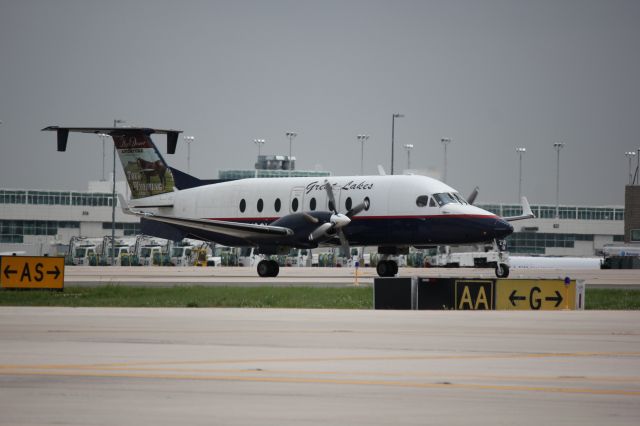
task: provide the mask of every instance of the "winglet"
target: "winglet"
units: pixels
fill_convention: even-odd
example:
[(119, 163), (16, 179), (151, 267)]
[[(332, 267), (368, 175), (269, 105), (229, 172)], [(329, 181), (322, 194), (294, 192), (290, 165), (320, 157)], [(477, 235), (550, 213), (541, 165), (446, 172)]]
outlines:
[(377, 167), (378, 171), (378, 174), (381, 176), (385, 176), (386, 174), (386, 173), (382, 165), (378, 165)]
[(526, 197), (524, 196), (522, 197), (521, 198), (521, 203), (523, 207), (523, 215), (528, 216), (531, 218), (535, 218), (535, 216), (532, 211), (530, 207), (529, 203)]
[(508, 221), (514, 221), (528, 219), (535, 218), (535, 216), (532, 211), (530, 207), (529, 203), (526, 197), (523, 196), (521, 199), (522, 208), (523, 210), (523, 214), (518, 216), (515, 216), (503, 217), (503, 220)]

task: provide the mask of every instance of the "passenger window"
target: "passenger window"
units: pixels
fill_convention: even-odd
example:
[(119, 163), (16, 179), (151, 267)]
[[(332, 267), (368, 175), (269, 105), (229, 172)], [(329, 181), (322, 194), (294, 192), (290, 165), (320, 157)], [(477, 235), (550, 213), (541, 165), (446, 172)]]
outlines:
[(274, 204), (274, 208), (276, 212), (279, 212), (281, 207), (281, 202), (279, 198), (277, 199), (276, 199)]
[(425, 195), (420, 195), (422, 196), (417, 197), (416, 201), (416, 205), (419, 207), (426, 207), (428, 203), (429, 197)]
[(347, 211), (351, 210), (352, 206), (352, 199), (349, 197), (348, 197), (345, 202), (345, 206)]
[(263, 201), (262, 199), (259, 199), (257, 203), (257, 208), (258, 212), (262, 212), (264, 206)]
[(291, 209), (294, 212), (296, 212), (298, 208), (298, 199), (296, 198), (294, 198), (292, 202)]
[(246, 203), (245, 199), (242, 199), (239, 206), (240, 212), (244, 213), (244, 212), (246, 208)]
[(370, 207), (370, 201), (369, 197), (365, 197), (364, 201), (365, 203), (365, 211), (368, 211)]
[(311, 211), (314, 211), (316, 208), (316, 200), (315, 198), (311, 198), (310, 202), (310, 206), (309, 206)]

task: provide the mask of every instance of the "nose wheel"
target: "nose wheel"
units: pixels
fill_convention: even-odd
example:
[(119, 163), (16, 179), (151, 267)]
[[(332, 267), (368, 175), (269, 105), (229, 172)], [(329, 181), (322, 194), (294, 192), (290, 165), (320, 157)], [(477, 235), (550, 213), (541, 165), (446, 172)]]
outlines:
[(495, 271), (496, 277), (501, 278), (507, 278), (509, 275), (509, 268), (508, 264), (500, 263), (496, 266)]
[[(508, 263), (498, 262), (495, 268), (496, 277), (501, 278), (508, 278), (510, 270)], [(495, 247), (496, 247), (500, 254), (500, 260), (503, 260), (503, 253), (506, 249), (507, 244), (505, 240), (494, 240)], [(506, 256), (504, 259), (507, 259)]]

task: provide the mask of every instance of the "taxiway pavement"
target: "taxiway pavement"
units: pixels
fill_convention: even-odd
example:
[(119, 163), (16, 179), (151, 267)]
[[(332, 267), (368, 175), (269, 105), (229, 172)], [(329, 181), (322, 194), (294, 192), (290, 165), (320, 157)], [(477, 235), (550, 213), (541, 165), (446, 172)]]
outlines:
[(64, 425), (209, 425), (213, 424), (268, 425), (342, 424), (357, 425), (433, 425), (505, 424), (638, 425), (640, 419), (640, 313), (592, 311), (535, 312), (288, 310), (276, 309), (150, 309), (30, 308), (0, 307), (0, 425)]

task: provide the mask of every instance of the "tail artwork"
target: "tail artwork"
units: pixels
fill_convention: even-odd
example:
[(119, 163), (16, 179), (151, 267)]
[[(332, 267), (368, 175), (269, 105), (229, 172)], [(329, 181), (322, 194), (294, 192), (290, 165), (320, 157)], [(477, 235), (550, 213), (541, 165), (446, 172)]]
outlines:
[(141, 132), (128, 134), (112, 135), (126, 178), (131, 190), (132, 198), (136, 199), (171, 192), (175, 186), (174, 178), (171, 170), (167, 165), (148, 135)]
[(175, 151), (179, 130), (164, 130), (145, 128), (78, 128), (51, 126), (42, 130), (49, 131), (57, 131), (58, 137), (58, 151), (65, 151), (69, 132), (75, 132), (101, 134), (106, 134), (112, 137), (122, 165), (133, 199), (143, 198), (174, 191), (176, 184), (172, 170), (164, 160), (150, 137), (154, 133), (160, 133), (167, 134), (167, 151), (172, 155)]

